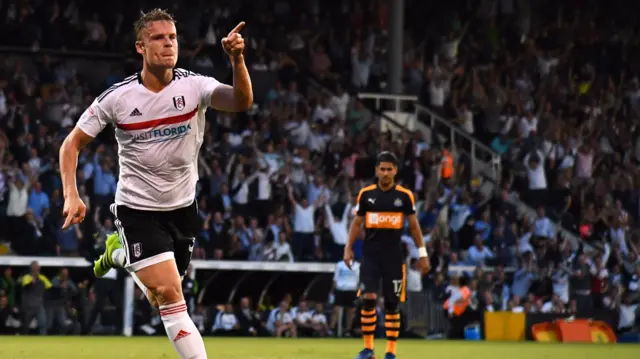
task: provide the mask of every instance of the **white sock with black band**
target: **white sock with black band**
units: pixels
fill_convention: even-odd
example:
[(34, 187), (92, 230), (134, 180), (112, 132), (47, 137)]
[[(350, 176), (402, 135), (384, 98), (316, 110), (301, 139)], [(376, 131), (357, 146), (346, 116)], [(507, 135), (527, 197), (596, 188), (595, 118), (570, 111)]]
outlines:
[(197, 328), (188, 314), (186, 303), (184, 300), (173, 304), (160, 306), (160, 313), (167, 335), (172, 342), (181, 359), (206, 359), (207, 357), (205, 348), (202, 337)]

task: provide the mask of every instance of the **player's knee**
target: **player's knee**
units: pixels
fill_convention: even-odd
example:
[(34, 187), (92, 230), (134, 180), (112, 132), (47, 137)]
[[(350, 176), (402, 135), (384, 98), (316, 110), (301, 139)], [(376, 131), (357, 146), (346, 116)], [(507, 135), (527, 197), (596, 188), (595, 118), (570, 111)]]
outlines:
[(365, 310), (372, 310), (376, 309), (377, 301), (376, 299), (372, 299), (368, 298), (365, 297), (362, 302), (364, 311)]
[(159, 304), (157, 299), (155, 295), (151, 291), (147, 291), (146, 296), (150, 304), (155, 308), (159, 308)]
[(157, 306), (170, 304), (175, 303), (182, 300), (182, 293), (181, 288), (174, 286), (169, 286), (161, 285), (154, 288), (149, 288), (152, 294), (156, 301)]
[(391, 300), (385, 300), (384, 306), (385, 308), (385, 312), (390, 313), (394, 313), (398, 312), (398, 307), (399, 305), (397, 301)]

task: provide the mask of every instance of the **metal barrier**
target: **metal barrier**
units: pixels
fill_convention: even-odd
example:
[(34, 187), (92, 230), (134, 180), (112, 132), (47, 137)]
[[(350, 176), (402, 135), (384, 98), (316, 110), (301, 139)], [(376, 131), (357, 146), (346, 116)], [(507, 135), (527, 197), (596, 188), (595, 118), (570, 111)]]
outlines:
[(432, 129), (440, 127), (447, 136), (453, 151), (462, 151), (467, 152), (471, 161), (471, 170), (473, 174), (482, 173), (489, 176), (496, 183), (500, 183), (501, 171), (501, 158), (499, 154), (489, 147), (477, 140), (431, 110), (424, 106), (415, 104), (415, 116), (418, 122), (421, 122), (421, 115), (425, 117), (427, 122)]
[(446, 137), (450, 149), (454, 155), (464, 152), (470, 157), (471, 171), (474, 175), (481, 173), (490, 177), (496, 183), (500, 183), (501, 163), (500, 155), (487, 146), (483, 144), (431, 110), (417, 103), (418, 96), (368, 93), (361, 93), (357, 96), (363, 100), (373, 100), (375, 104), (375, 109), (379, 111), (388, 111), (398, 113), (413, 113), (412, 120), (406, 120), (405, 125), (410, 129), (416, 129), (422, 132), (424, 136), (433, 140), (433, 135)]
[(433, 335), (446, 335), (449, 329), (449, 320), (444, 313), (443, 306), (444, 302), (436, 301), (431, 291), (421, 292), (407, 292), (407, 300), (402, 307), (406, 320), (407, 329), (413, 332), (424, 336)]

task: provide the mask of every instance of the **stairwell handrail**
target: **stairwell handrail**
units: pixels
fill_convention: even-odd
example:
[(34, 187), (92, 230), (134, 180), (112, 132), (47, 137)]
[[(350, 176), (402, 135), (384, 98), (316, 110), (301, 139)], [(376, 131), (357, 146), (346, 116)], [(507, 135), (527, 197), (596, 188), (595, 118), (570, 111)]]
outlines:
[(457, 136), (458, 135), (466, 139), (472, 143), (477, 147), (495, 157), (501, 157), (499, 153), (494, 150), (465, 132), (450, 122), (423, 105), (415, 104), (416, 109), (419, 109), (427, 113), (440, 123), (445, 125), (455, 132)]

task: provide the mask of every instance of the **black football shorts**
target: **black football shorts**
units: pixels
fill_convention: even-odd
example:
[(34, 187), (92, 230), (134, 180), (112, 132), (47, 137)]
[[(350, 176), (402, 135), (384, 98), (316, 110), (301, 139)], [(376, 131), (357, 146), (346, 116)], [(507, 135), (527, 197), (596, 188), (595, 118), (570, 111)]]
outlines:
[(126, 257), (125, 262), (125, 268), (132, 273), (141, 269), (166, 260), (174, 258), (180, 275), (184, 276), (186, 274), (200, 225), (197, 205), (195, 201), (189, 206), (170, 211), (143, 211), (120, 205), (111, 204), (111, 210), (115, 217), (115, 224), (122, 242)]
[(363, 249), (363, 257), (360, 269), (360, 295), (367, 293), (374, 293), (379, 294), (381, 288), (383, 297), (387, 300), (390, 298), (396, 298), (400, 302), (404, 302), (406, 298), (406, 268), (403, 249), (399, 246), (381, 245), (366, 243), (370, 245)]

